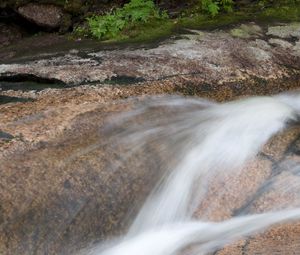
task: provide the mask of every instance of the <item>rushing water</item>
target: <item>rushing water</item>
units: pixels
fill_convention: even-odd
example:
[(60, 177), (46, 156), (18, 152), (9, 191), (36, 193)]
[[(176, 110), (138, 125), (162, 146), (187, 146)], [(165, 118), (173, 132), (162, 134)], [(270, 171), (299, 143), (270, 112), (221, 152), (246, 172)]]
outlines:
[[(168, 97), (154, 98), (146, 104), (114, 118), (107, 126), (110, 142), (128, 146), (128, 153), (133, 153), (149, 143), (156, 144), (158, 151), (165, 157), (165, 175), (150, 194), (129, 228), (127, 234), (109, 243), (98, 245), (87, 253), (94, 255), (171, 255), (180, 253), (200, 255), (215, 251), (226, 244), (265, 229), (271, 225), (300, 218), (300, 208), (291, 204), (285, 207), (275, 206), (267, 212), (259, 214), (250, 214), (245, 210), (232, 218), (216, 222), (209, 221), (209, 215), (205, 214), (199, 217), (194, 217), (202, 201), (206, 198), (208, 189), (214, 179), (228, 173), (238, 174), (240, 169), (248, 162), (255, 157), (261, 148), (272, 136), (285, 128), (286, 124), (292, 121), (297, 121), (297, 117), (300, 110), (300, 94), (287, 94), (271, 97), (255, 97), (219, 104), (203, 100)], [(282, 179), (280, 188), (284, 191), (290, 185), (289, 180)], [(296, 164), (291, 167), (293, 172), (300, 173), (300, 166)], [(214, 209), (213, 203), (206, 208), (207, 213)], [(269, 179), (264, 184), (266, 189), (273, 179)], [(125, 155), (122, 160), (127, 160)], [(225, 192), (219, 189), (219, 193)]]

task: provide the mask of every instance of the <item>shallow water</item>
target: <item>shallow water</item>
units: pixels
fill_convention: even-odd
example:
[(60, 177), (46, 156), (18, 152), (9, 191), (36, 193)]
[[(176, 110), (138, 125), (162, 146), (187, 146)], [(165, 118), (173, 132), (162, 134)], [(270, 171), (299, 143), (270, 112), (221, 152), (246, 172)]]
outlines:
[[(226, 176), (239, 175), (243, 167), (250, 161), (256, 158), (259, 151), (262, 147), (271, 137), (284, 129), (291, 122), (296, 122), (300, 109), (300, 94), (288, 94), (270, 97), (254, 97), (222, 104), (202, 100), (173, 97), (158, 97), (145, 100), (134, 109), (114, 117), (107, 125), (105, 130), (107, 142), (116, 146), (122, 145), (129, 149), (119, 162), (115, 162), (115, 167), (119, 167), (128, 157), (149, 144), (155, 144), (164, 159), (165, 176), (158, 182), (135, 218), (126, 234), (107, 243), (100, 244), (84, 253), (95, 255), (167, 255), (177, 254), (185, 249), (184, 254), (205, 254), (213, 252), (227, 244), (255, 233), (264, 230), (272, 225), (300, 218), (300, 210), (299, 195), (290, 203), (274, 205), (266, 212), (260, 214), (254, 213), (246, 208), (230, 219), (214, 222), (209, 220), (209, 215), (195, 218), (199, 206), (206, 198), (208, 191), (216, 178), (220, 180)], [(276, 185), (277, 192), (287, 192), (298, 184), (289, 178), (282, 178)], [(212, 212), (216, 203), (223, 197), (217, 195), (228, 192), (226, 184), (216, 195), (216, 200), (205, 208), (205, 212)], [(300, 165), (288, 162), (284, 169), (296, 174), (300, 173)], [(261, 187), (267, 190), (272, 186), (276, 177), (270, 176)]]

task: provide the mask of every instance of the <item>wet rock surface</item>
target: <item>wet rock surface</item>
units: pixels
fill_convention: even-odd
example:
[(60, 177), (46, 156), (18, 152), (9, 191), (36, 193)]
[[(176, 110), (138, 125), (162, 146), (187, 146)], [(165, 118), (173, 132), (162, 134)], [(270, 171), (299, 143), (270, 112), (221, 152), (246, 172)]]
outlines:
[[(5, 57), (5, 63), (0, 65), (0, 119), (0, 192), (1, 196), (0, 217), (0, 254), (71, 254), (94, 242), (124, 231), (133, 212), (149, 192), (162, 172), (159, 162), (163, 160), (153, 144), (130, 159), (121, 168), (115, 167), (115, 162), (119, 162), (124, 152), (121, 147), (114, 147), (106, 144), (101, 129), (111, 115), (131, 108), (131, 104), (119, 103), (119, 99), (156, 94), (178, 94), (207, 97), (221, 102), (246, 95), (266, 95), (299, 88), (299, 78), (300, 60), (297, 33), (287, 37), (280, 36), (271, 26), (249, 29), (246, 25), (235, 28), (247, 30), (248, 35), (235, 30), (233, 36), (228, 30), (208, 32), (195, 31), (178, 39), (167, 40), (153, 47), (91, 50), (73, 47), (55, 54), (44, 49), (38, 57), (16, 52)], [(299, 185), (291, 186), (288, 190), (281, 190), (281, 184), (292, 178), (297, 185), (299, 177), (293, 167), (299, 160), (300, 129), (297, 123), (283, 133), (276, 136), (263, 148), (257, 160), (251, 162), (235, 176), (224, 176), (223, 180), (216, 177), (214, 187), (208, 191), (207, 198), (200, 206), (196, 216), (206, 217), (213, 220), (223, 220), (242, 213), (267, 211), (275, 205), (282, 206), (288, 203), (299, 207)], [(220, 255), (245, 254), (296, 254), (299, 249), (300, 223), (276, 226), (262, 234), (253, 236), (216, 252)], [(64, 84), (61, 88), (38, 89), (27, 77), (37, 82), (58, 81)], [(21, 83), (27, 80), (31, 85), (24, 89), (13, 89), (8, 85), (17, 81)], [(225, 185), (224, 180), (229, 184), (226, 195), (216, 192)], [(64, 86), (94, 82), (95, 83), (69, 88)], [(206, 212), (207, 204), (214, 205), (213, 212)], [(264, 181), (271, 177), (272, 183), (264, 187)]]
[[(272, 138), (258, 156), (258, 159), (249, 163), (245, 168), (230, 175), (225, 173), (224, 176), (217, 176), (213, 182), (214, 184), (208, 192), (207, 197), (202, 203), (198, 210), (196, 217), (202, 217), (212, 220), (218, 221), (228, 219), (234, 216), (250, 214), (251, 213), (261, 213), (288, 208), (295, 208), (300, 206), (299, 187), (300, 182), (299, 173), (299, 156), (297, 144), (299, 143), (300, 132), (299, 125), (289, 128), (286, 132), (279, 134)], [(293, 223), (275, 226), (258, 235), (254, 235), (245, 240), (239, 241), (232, 245), (229, 245), (215, 253), (219, 255), (240, 254), (295, 254), (299, 247), (299, 237), (300, 225), (298, 221)], [(209, 206), (210, 210), (206, 210)]]
[[(115, 168), (124, 153), (123, 149), (106, 143), (100, 129), (111, 115), (132, 108), (130, 103), (109, 103), (119, 99), (134, 95), (152, 94), (162, 92), (158, 86), (155, 90), (147, 88), (103, 88), (79, 87), (75, 89), (44, 91), (37, 93), (35, 101), (23, 103), (12, 103), (0, 106), (0, 111), (2, 122), (0, 127), (5, 137), (10, 137), (1, 146), (1, 195), (2, 193), (0, 249), (3, 253), (42, 254), (72, 254), (79, 249), (114, 234), (122, 233), (126, 227), (135, 204), (138, 207), (162, 173), (159, 162), (164, 160), (153, 145), (149, 144), (148, 148), (122, 162), (122, 168)], [(292, 170), (293, 164), (299, 163), (299, 142), (300, 130), (298, 125), (293, 125), (285, 132), (276, 136), (264, 147), (257, 160), (251, 162), (243, 169), (230, 176), (223, 175), (216, 178), (215, 183), (208, 192), (206, 201), (201, 204), (197, 216), (218, 221), (249, 212), (265, 212), (276, 206), (299, 205), (299, 185), (295, 184), (297, 173)], [(299, 227), (294, 224), (281, 226), (222, 250), (218, 254), (292, 254), (298, 246)], [(282, 182), (288, 183), (289, 178), (293, 178), (294, 185), (287, 192), (282, 189)], [(264, 181), (272, 176), (272, 184), (264, 186)], [(207, 211), (207, 203), (213, 210)], [(267, 241), (270, 247), (264, 246)], [(246, 248), (248, 253), (242, 253)]]
[(172, 39), (161, 42), (158, 46), (149, 48), (128, 48), (112, 50), (88, 51), (81, 50), (77, 53), (71, 49), (58, 55), (49, 54), (30, 60), (30, 56), (15, 59), (11, 58), (7, 60), (7, 64), (0, 65), (0, 80), (8, 77), (32, 75), (45, 79), (55, 79), (70, 85), (75, 85), (93, 82), (111, 82), (118, 83), (124, 76), (134, 81), (146, 81), (161, 80), (173, 77), (180, 77), (187, 80), (191, 77), (201, 83), (221, 85), (230, 82), (240, 82), (246, 80), (262, 79), (266, 81), (273, 79), (278, 79), (292, 76), (299, 73), (300, 64), (300, 54), (298, 43), (300, 39), (295, 32), (291, 32), (290, 25), (282, 26), (280, 31), (285, 31), (286, 38), (280, 38), (281, 43), (278, 41), (280, 34), (276, 33), (276, 26), (260, 26), (252, 24), (242, 27), (248, 36), (238, 37), (232, 34), (232, 30), (216, 31), (212, 32), (192, 31), (192, 34), (182, 35), (180, 39)]
[[(154, 152), (153, 158), (144, 160), (136, 154), (134, 158), (129, 157), (127, 163), (123, 163), (121, 167), (117, 167), (118, 163), (122, 158), (122, 150), (105, 143), (100, 131), (106, 115), (119, 110), (117, 106), (107, 110), (97, 104), (81, 106), (77, 109), (73, 109), (69, 120), (64, 117), (66, 126), (55, 139), (44, 139), (36, 143), (30, 143), (26, 134), (14, 140), (19, 146), (8, 145), (1, 155), (1, 216), (0, 247), (2, 254), (46, 254), (72, 254), (79, 249), (88, 246), (92, 242), (102, 239), (112, 234), (121, 233), (127, 224), (126, 218), (148, 193), (159, 175), (160, 170), (159, 165), (160, 157), (150, 145), (147, 149), (148, 153)], [(46, 133), (55, 131), (51, 123), (51, 118), (60, 118), (60, 124), (63, 120), (63, 116), (54, 116), (62, 112), (55, 109), (49, 109), (19, 119), (7, 125), (33, 127), (31, 124), (40, 122), (40, 128), (48, 124), (52, 126)], [(35, 124), (33, 135), (37, 137), (40, 132)], [(79, 108), (83, 110), (79, 113)]]

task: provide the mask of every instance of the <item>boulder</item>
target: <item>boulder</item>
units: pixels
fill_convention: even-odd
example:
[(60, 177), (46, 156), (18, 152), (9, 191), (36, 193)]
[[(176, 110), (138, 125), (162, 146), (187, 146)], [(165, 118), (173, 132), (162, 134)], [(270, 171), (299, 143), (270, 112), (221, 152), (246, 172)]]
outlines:
[[(0, 146), (0, 192), (1, 196), (0, 219), (0, 249), (3, 254), (60, 254), (67, 255), (114, 235), (123, 233), (143, 201), (163, 173), (161, 166), (163, 155), (159, 153), (155, 144), (149, 144), (146, 148), (133, 155), (127, 154), (128, 149), (113, 145), (113, 141), (107, 140), (109, 136), (100, 131), (110, 115), (132, 108), (130, 102), (116, 103), (115, 99), (125, 98), (134, 95), (161, 92), (160, 87), (151, 88), (135, 86), (117, 88), (113, 87), (92, 88), (83, 86), (77, 88), (58, 90), (50, 90), (37, 93), (34, 101), (0, 106), (1, 121), (0, 125), (1, 131), (10, 134), (10, 140)], [(200, 206), (196, 216), (218, 221), (245, 213), (257, 213), (269, 210), (275, 206), (299, 205), (299, 177), (289, 170), (291, 164), (299, 162), (299, 126), (292, 126), (284, 132), (274, 137), (262, 150), (258, 157), (241, 170), (230, 175), (221, 174), (214, 182)], [(300, 231), (298, 224), (285, 224), (260, 235), (256, 235), (220, 250), (217, 254), (277, 254), (291, 254), (297, 248)], [(289, 192), (281, 192), (280, 183), (291, 178), (294, 184)], [(273, 185), (264, 190), (266, 180), (273, 179)], [(247, 253), (242, 253), (243, 249), (247, 249)]]
[[(283, 133), (279, 134), (272, 138), (259, 154), (257, 159), (248, 163), (244, 168), (237, 172), (225, 173), (220, 173), (212, 182), (205, 198), (198, 209), (196, 217), (217, 221), (225, 220), (237, 216), (242, 215), (268, 212), (288, 208), (298, 208), (300, 205), (300, 191), (299, 164), (300, 160), (299, 151), (299, 139), (300, 129), (298, 125), (291, 127)], [(262, 254), (287, 254), (292, 255), (299, 249), (300, 221), (290, 223), (276, 225), (263, 232), (238, 241), (221, 249), (213, 254), (220, 255), (241, 255), (245, 254), (249, 255)]]
[(17, 9), (17, 12), (22, 16), (28, 20), (36, 24), (36, 25), (50, 29), (56, 29), (60, 27), (64, 22), (65, 16), (65, 14), (62, 8), (58, 6), (49, 4), (41, 4), (29, 3), (29, 4), (22, 6)]
[[(104, 136), (99, 132), (105, 120), (105, 116), (119, 109), (105, 109), (86, 104), (79, 107), (77, 112), (66, 108), (66, 115), (58, 118), (68, 126), (60, 135), (40, 141), (34, 144), (26, 142), (27, 135), (14, 139), (18, 146), (13, 149), (8, 145), (7, 149), (1, 153), (0, 180), (1, 205), (0, 210), (0, 249), (2, 255), (15, 254), (22, 254), (26, 255), (35, 254), (72, 254), (79, 249), (87, 247), (93, 242), (105, 239), (113, 234), (119, 234), (124, 231), (133, 214), (150, 191), (160, 175), (160, 157), (151, 145), (147, 147), (147, 152), (152, 155), (143, 159), (144, 153), (138, 153), (130, 156), (124, 161), (124, 150), (107, 143)], [(21, 118), (17, 122), (11, 123), (20, 132), (24, 126), (31, 126), (38, 137), (39, 129), (48, 124), (54, 132), (55, 127), (51, 122), (61, 114), (59, 108), (43, 111)], [(60, 129), (59, 124), (56, 129)]]

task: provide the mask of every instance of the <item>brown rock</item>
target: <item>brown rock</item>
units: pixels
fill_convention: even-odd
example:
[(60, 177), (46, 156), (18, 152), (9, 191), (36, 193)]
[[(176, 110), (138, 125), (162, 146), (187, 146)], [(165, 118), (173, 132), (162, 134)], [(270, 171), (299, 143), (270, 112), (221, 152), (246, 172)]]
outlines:
[[(267, 168), (256, 166), (252, 164), (252, 167), (246, 167), (239, 175), (233, 178), (233, 184), (235, 179), (239, 179), (241, 183), (235, 187), (241, 187), (240, 192), (235, 193), (233, 200), (234, 189), (231, 189), (234, 184), (224, 185), (230, 187), (229, 192), (226, 188), (225, 194), (218, 200), (214, 202), (222, 204), (214, 209), (217, 209), (211, 214), (213, 218), (217, 220), (239, 215), (244, 214), (260, 213), (289, 208), (295, 208), (300, 206), (300, 179), (299, 175), (300, 171), (300, 158), (298, 154), (297, 146), (300, 131), (299, 127), (293, 127), (283, 133), (277, 135), (265, 146), (264, 151), (269, 155), (265, 156), (272, 164)], [(231, 245), (226, 246), (215, 254), (220, 255), (260, 255), (287, 254), (289, 255), (296, 254), (299, 249), (300, 221), (278, 225), (272, 227), (261, 234), (253, 235), (247, 239), (238, 241)], [(236, 211), (234, 206), (237, 199), (239, 201), (244, 200), (243, 205)], [(253, 178), (245, 178), (245, 169), (247, 173), (250, 170), (253, 174)], [(264, 171), (268, 174), (262, 178), (260, 177)], [(211, 195), (206, 203), (210, 202), (210, 197), (215, 198)], [(249, 187), (254, 187), (249, 193)], [(206, 210), (200, 209), (202, 212)]]
[(262, 151), (266, 156), (270, 157), (274, 160), (278, 160), (283, 159), (281, 158), (285, 156), (285, 151), (293, 149), (288, 146), (293, 146), (296, 141), (297, 141), (299, 133), (299, 129), (298, 126), (294, 126), (296, 127), (292, 127), (286, 132), (285, 133), (285, 137), (280, 134), (275, 135), (263, 148)]
[(272, 163), (266, 159), (262, 158), (257, 160), (250, 162), (241, 170), (231, 171), (218, 173), (211, 181), (212, 183), (209, 187), (204, 200), (201, 204), (195, 216), (204, 219), (212, 221), (219, 221), (228, 219), (238, 214), (245, 204), (248, 203), (267, 179), (269, 178), (272, 172)]
[(18, 13), (30, 21), (40, 26), (50, 28), (52, 29), (60, 27), (61, 24), (64, 18), (64, 14), (63, 10), (59, 7), (54, 5), (42, 4), (29, 3), (29, 4), (22, 6), (18, 8)]
[[(146, 81), (155, 81), (164, 80), (172, 77), (204, 87), (207, 93), (215, 94), (215, 89), (229, 83), (235, 91), (248, 90), (242, 83), (246, 81), (261, 84), (256, 89), (268, 93), (268, 86), (276, 80), (290, 78), (300, 74), (300, 57), (296, 54), (297, 50), (280, 47), (272, 47), (266, 40), (266, 34), (260, 35), (260, 39), (244, 39), (233, 37), (226, 29), (208, 32), (200, 31), (184, 36), (180, 39), (169, 39), (157, 45), (145, 48), (135, 48), (121, 47), (114, 50), (103, 50), (104, 46), (94, 45), (95, 49), (81, 54), (69, 54), (69, 50), (61, 54), (48, 54), (37, 59), (31, 57), (27, 60), (23, 58), (21, 62), (11, 61), (6, 65), (0, 65), (0, 79), (23, 75), (25, 76), (32, 75), (45, 79), (57, 80), (67, 84), (75, 85), (90, 82), (136, 83)], [(75, 47), (82, 51), (78, 43)], [(248, 91), (253, 91), (253, 87)]]
[[(104, 145), (105, 140), (99, 130), (109, 114), (129, 109), (131, 105), (105, 104), (116, 99), (138, 94), (162, 92), (162, 87), (125, 87), (91, 88), (85, 86), (71, 89), (45, 91), (37, 94), (34, 102), (15, 104), (0, 107), (1, 121), (0, 125), (4, 132), (12, 133), (15, 137), (1, 153), (0, 178), (0, 191), (2, 195), (0, 213), (1, 228), (0, 235), (0, 249), (3, 254), (39, 254), (72, 254), (76, 250), (87, 246), (95, 240), (102, 240), (110, 235), (122, 232), (127, 224), (128, 213), (142, 202), (161, 173), (160, 162), (162, 156), (158, 154), (155, 146), (150, 144), (146, 151), (142, 151), (133, 157), (129, 157), (121, 168), (114, 168), (114, 163), (122, 159), (122, 148)], [(282, 178), (299, 179), (292, 176), (293, 171), (287, 171), (291, 166), (288, 162), (298, 162), (299, 158), (291, 148), (297, 148), (296, 136), (300, 133), (299, 128), (295, 126), (277, 136), (267, 145), (270, 158), (263, 155), (256, 161), (252, 161), (237, 174), (229, 175), (221, 174), (220, 178), (215, 178), (215, 183), (208, 192), (206, 199), (199, 208), (198, 216), (208, 215), (210, 220), (223, 220), (244, 212), (261, 212), (277, 205), (285, 205), (289, 202), (298, 203), (297, 196), (300, 192), (282, 193), (279, 188)], [(267, 232), (227, 247), (218, 253), (223, 255), (242, 254), (292, 254), (298, 247), (299, 228), (295, 225), (283, 225)], [(274, 181), (274, 188), (261, 192), (265, 182), (270, 176)], [(207, 211), (207, 205), (213, 205), (213, 210)], [(275, 144), (284, 144), (285, 150)], [(274, 164), (279, 168), (274, 171)], [(248, 253), (242, 253), (246, 248)], [(225, 191), (222, 195), (219, 190)], [(19, 132), (23, 135), (18, 137)]]
[[(149, 192), (159, 176), (160, 169), (159, 165), (160, 157), (151, 145), (147, 147), (147, 153), (151, 153), (151, 157), (144, 157), (145, 152), (140, 152), (129, 157), (123, 163), (122, 148), (107, 144), (104, 136), (99, 132), (107, 114), (113, 111), (119, 111), (118, 107), (107, 108), (101, 107), (92, 109), (89, 105), (83, 110), (85, 106), (81, 105), (81, 110), (76, 117), (70, 112), (73, 117), (68, 120), (68, 129), (55, 138), (32, 145), (26, 141), (20, 144), (17, 149), (9, 149), (1, 154), (0, 179), (1, 206), (0, 211), (0, 246), (1, 254), (72, 254), (80, 248), (86, 247), (95, 240), (102, 240), (110, 235), (122, 232), (128, 222), (128, 214), (133, 212)], [(24, 120), (29, 124), (37, 121), (37, 126), (51, 125), (51, 119), (57, 115), (54, 111), (38, 113), (20, 121), (20, 126)], [(38, 128), (32, 131), (38, 133)], [(121, 167), (117, 166), (122, 161)]]

